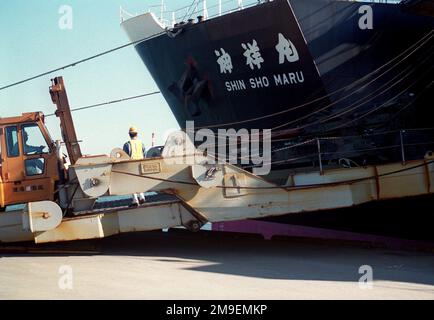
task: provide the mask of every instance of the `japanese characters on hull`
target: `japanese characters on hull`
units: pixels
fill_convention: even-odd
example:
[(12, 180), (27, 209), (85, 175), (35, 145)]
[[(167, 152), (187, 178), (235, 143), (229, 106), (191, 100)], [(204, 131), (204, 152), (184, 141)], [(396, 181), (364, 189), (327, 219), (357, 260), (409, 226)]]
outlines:
[[(252, 7), (236, 13), (205, 21), (191, 26), (178, 36), (174, 38), (163, 36), (141, 43), (136, 48), (152, 74), (179, 123), (182, 128), (187, 120), (194, 120), (196, 126), (205, 126), (218, 123), (232, 123), (273, 113), (298, 105), (326, 94), (320, 75), (292, 10), (287, 1), (274, 1), (266, 4)], [(272, 128), (281, 124), (283, 119), (275, 117), (262, 121), (253, 121), (234, 128), (259, 129)], [(291, 117), (299, 117), (319, 106), (308, 106), (302, 110), (291, 113)]]
[[(278, 33), (278, 42), (275, 47), (276, 51), (276, 60), (278, 56), (279, 65), (287, 63), (293, 63), (299, 61), (299, 55), (297, 49), (290, 39), (285, 37), (282, 33)], [(241, 46), (244, 51), (243, 55), (246, 59), (246, 65), (249, 66), (252, 71), (260, 70), (262, 65), (265, 61), (261, 54), (261, 50), (256, 40), (254, 38), (251, 43), (242, 43)], [(294, 72), (279, 74), (273, 74), (274, 85), (277, 86), (295, 84), (304, 82), (304, 75), (302, 70)], [(223, 47), (218, 50), (215, 50), (218, 65), (219, 65), (221, 74), (232, 74), (234, 67), (231, 55)], [(225, 81), (226, 90), (229, 92), (234, 91), (244, 90), (248, 89), (244, 80)], [(248, 84), (251, 89), (270, 86), (270, 80), (266, 75), (257, 79), (253, 78), (249, 79)]]
[(218, 58), (217, 61), (220, 67), (220, 72), (223, 73), (232, 73), (233, 67), (231, 56), (222, 48), (221, 47), (220, 51), (216, 50), (215, 53)]
[(264, 61), (264, 60), (261, 55), (259, 46), (258, 45), (255, 39), (253, 39), (252, 43), (247, 43), (247, 45), (243, 43), (242, 42), (242, 47), (245, 51), (242, 55), (246, 57), (246, 64), (249, 65), (252, 70), (255, 70), (255, 66), (259, 69), (261, 69), (261, 65)]
[[(299, 60), (299, 56), (296, 48), (290, 39), (285, 38), (282, 33), (278, 33), (278, 43), (275, 47), (279, 55), (279, 64), (284, 64), (286, 59), (289, 62), (295, 62)], [(261, 64), (265, 62), (261, 54), (257, 41), (253, 38), (252, 43), (247, 43), (247, 45), (243, 43), (241, 45), (244, 50), (245, 50), (243, 54), (246, 58), (246, 63), (253, 71), (256, 67), (261, 70)], [(220, 50), (216, 50), (215, 53), (218, 58), (217, 63), (219, 64), (221, 73), (232, 73), (233, 68), (232, 59), (229, 53), (225, 51), (222, 47)]]

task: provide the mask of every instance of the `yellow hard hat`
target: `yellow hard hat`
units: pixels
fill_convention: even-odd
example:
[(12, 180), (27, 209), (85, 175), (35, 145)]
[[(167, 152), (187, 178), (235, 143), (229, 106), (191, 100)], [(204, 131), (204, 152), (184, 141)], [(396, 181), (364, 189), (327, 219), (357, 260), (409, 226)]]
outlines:
[(132, 126), (131, 126), (129, 130), (129, 133), (138, 133), (138, 131), (136, 127)]

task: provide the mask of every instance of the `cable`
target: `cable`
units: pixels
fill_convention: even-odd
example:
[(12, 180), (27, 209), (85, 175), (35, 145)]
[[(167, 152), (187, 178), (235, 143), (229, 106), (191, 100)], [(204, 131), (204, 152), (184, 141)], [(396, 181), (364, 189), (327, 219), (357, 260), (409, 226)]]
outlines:
[[(327, 186), (334, 186), (344, 184), (351, 184), (368, 180), (377, 179), (391, 175), (403, 172), (410, 171), (422, 167), (428, 166), (434, 163), (434, 160), (432, 160), (418, 165), (393, 171), (372, 176), (355, 179), (351, 179), (327, 183), (313, 184), (302, 185), (294, 187), (289, 186), (285, 185), (281, 186), (257, 187), (228, 186), (224, 186), (220, 185), (214, 187), (221, 189), (231, 189), (254, 190), (283, 189), (289, 191), (293, 190), (308, 189), (317, 188)], [(193, 182), (185, 181), (172, 180), (147, 176), (125, 172), (122, 171), (112, 170), (113, 173), (116, 173), (140, 178), (160, 181), (169, 183), (178, 184), (191, 185), (199, 187), (199, 184)]]
[[(170, 14), (179, 12), (185, 9), (190, 9), (192, 6), (192, 4), (182, 7), (178, 8), (175, 10), (167, 10), (162, 12), (163, 14), (167, 14), (170, 13)], [(211, 6), (207, 6), (207, 8), (208, 10), (219, 7), (219, 6), (218, 2), (217, 4)], [(228, 0), (220, 4), (223, 6), (229, 3), (233, 3), (235, 1), (233, 0)], [(190, 16), (193, 14), (198, 13), (203, 11), (201, 8), (200, 10), (194, 11), (190, 14)], [(258, 3), (252, 3), (247, 5), (248, 6), (253, 5)], [(196, 5), (196, 7), (195, 10), (197, 7)], [(182, 19), (181, 21), (183, 21)], [(185, 20), (185, 17), (184, 18)]]
[[(314, 143), (318, 141), (342, 140), (343, 139), (358, 137), (363, 138), (370, 137), (378, 135), (383, 135), (393, 133), (397, 133), (401, 131), (425, 131), (434, 130), (434, 128), (426, 128), (418, 129), (416, 128), (414, 129), (392, 130), (379, 133), (372, 134), (368, 136), (356, 135), (351, 136), (335, 137), (319, 137), (311, 139), (298, 143), (288, 146), (277, 149), (271, 150), (273, 154), (306, 145)], [(384, 146), (372, 148), (358, 149), (353, 150), (349, 151), (329, 152), (320, 152), (320, 154), (325, 155), (357, 153), (371, 151), (382, 150), (396, 148), (401, 147), (401, 145), (392, 145), (388, 146)], [(267, 165), (280, 164), (294, 161), (306, 158), (318, 157), (318, 152), (313, 154), (301, 156), (294, 158), (270, 162), (271, 163), (266, 163)], [(215, 159), (226, 159), (228, 155), (222, 155), (218, 153), (207, 153)], [(434, 142), (423, 142), (421, 143), (404, 144), (403, 146), (407, 146), (428, 145), (434, 144)], [(246, 159), (256, 155), (254, 154), (250, 154), (246, 156), (237, 156), (237, 160)], [(248, 168), (252, 168), (256, 166), (241, 166), (245, 169)]]
[(131, 173), (114, 170), (110, 171), (113, 173), (115, 173), (122, 174), (130, 176), (145, 178), (152, 180), (171, 183), (178, 184), (182, 184), (189, 185), (200, 186), (196, 183), (195, 183), (187, 181), (173, 180), (160, 178), (148, 176), (144, 176)]
[[(355, 103), (341, 110), (337, 113), (329, 116), (320, 121), (322, 122), (326, 122), (343, 115), (349, 112), (353, 111), (357, 109), (362, 105), (366, 104), (367, 102), (371, 101), (389, 90), (394, 87), (408, 77), (413, 73), (417, 71), (414, 66), (409, 66), (403, 70), (389, 81), (385, 83), (380, 87), (376, 90), (372, 92), (361, 100), (363, 101), (364, 99), (369, 98), (369, 99), (365, 101), (360, 105), (360, 104), (353, 107)], [(407, 72), (408, 70), (412, 70), (411, 71), (394, 83), (393, 83), (393, 82), (403, 74)], [(430, 58), (432, 54), (426, 59), (419, 64), (426, 62)], [(382, 91), (385, 86), (388, 88), (384, 91)], [(375, 94), (381, 91), (378, 95)], [(392, 83), (391, 87), (388, 85)], [(369, 97), (373, 95), (370, 99)]]
[[(418, 93), (414, 100), (410, 102), (403, 107), (400, 108), (399, 111), (394, 114), (390, 120), (391, 121), (395, 119), (403, 112), (409, 107), (415, 103), (422, 95), (422, 94), (434, 84), (434, 81), (433, 81), (425, 87), (422, 91)], [(388, 124), (386, 122), (383, 126), (383, 127)]]
[[(154, 95), (162, 93), (159, 91), (154, 91), (156, 92), (152, 92), (134, 96), (129, 97), (96, 104), (71, 109), (71, 112), (79, 111), (108, 105), (136, 99), (140, 98)], [(374, 94), (379, 91), (390, 83), (402, 74), (407, 71), (410, 67), (407, 67), (406, 69), (402, 71), (396, 76), (391, 80), (384, 84), (378, 89), (372, 93), (370, 95)], [(52, 114), (47, 114), (46, 117), (50, 117), (55, 115), (55, 113), (50, 113)], [(401, 82), (404, 78), (409, 76), (409, 74), (408, 74), (404, 77), (402, 78), (397, 82)], [(321, 122), (329, 121), (328, 117), (325, 120), (321, 120)], [(395, 83), (395, 84), (388, 88), (388, 90), (390, 89), (398, 83)], [(329, 116), (329, 118), (332, 117), (332, 118), (336, 117), (336, 115), (334, 116)], [(368, 96), (364, 98), (364, 99), (370, 96), (368, 94)], [(371, 100), (373, 99), (371, 99), (365, 102), (365, 103)], [(282, 139), (284, 141), (288, 139)], [(427, 59), (423, 60), (426, 61)], [(238, 141), (237, 144), (239, 144)]]
[[(113, 48), (91, 56), (60, 67), (50, 70), (22, 80), (0, 87), (0, 91), (22, 84), (36, 79), (50, 74), (55, 72), (79, 65), (86, 62), (100, 57), (122, 49), (151, 39), (158, 36), (166, 34), (166, 30), (156, 33), (144, 38)], [(223, 12), (222, 11), (222, 15), (232, 11), (233, 10), (227, 10)], [(209, 19), (216, 17), (219, 14), (216, 14), (209, 17)], [(254, 4), (250, 5), (253, 6)], [(188, 25), (185, 26), (188, 27)]]
[[(162, 93), (159, 91), (154, 91), (156, 92), (152, 92), (134, 96), (129, 97), (111, 101), (85, 106), (76, 108), (70, 110), (71, 112), (84, 110), (98, 107), (105, 106), (110, 104), (114, 104), (130, 100), (138, 99), (139, 98), (146, 97)], [(57, 114), (53, 113), (52, 114), (48, 114), (44, 117), (50, 117), (55, 115)]]
[(415, 47), (419, 45), (420, 46), (405, 57), (397, 64), (388, 70), (384, 72), (377, 77), (373, 80), (369, 82), (352, 93), (330, 104), (331, 106), (347, 98), (366, 86), (371, 84), (385, 74), (391, 70), (397, 65), (406, 59), (411, 55), (418, 50), (433, 37), (434, 30), (432, 30), (429, 32), (419, 40), (411, 46), (392, 59), (387, 62), (378, 68), (359, 79), (347, 85), (328, 94), (323, 96), (299, 105), (294, 107), (291, 107), (285, 110), (263, 116), (248, 119), (244, 120), (226, 123), (197, 127), (197, 129), (206, 128), (212, 128), (228, 126), (242, 124), (265, 119), (287, 113), (305, 107), (314, 103), (330, 97), (338, 93), (346, 90), (362, 82), (386, 67), (392, 63), (397, 60)]
[[(185, 21), (188, 15), (188, 19), (192, 17), (191, 16), (197, 8), (199, 4), (199, 2), (196, 3), (197, 0), (193, 0), (193, 1), (190, 6), (187, 10), (182, 20), (183, 21)], [(190, 9), (192, 9), (192, 11), (189, 15)]]
[[(389, 69), (381, 74), (380, 75), (361, 87), (351, 94), (337, 100), (323, 107), (308, 114), (278, 126), (277, 126), (271, 129), (274, 130), (279, 129), (286, 126), (287, 126), (305, 119), (311, 117), (311, 116), (328, 109), (334, 105), (338, 102), (344, 100), (355, 93), (355, 92), (359, 91), (372, 83), (377, 80), (385, 74), (387, 73), (410, 56), (412, 54), (418, 50), (419, 49), (416, 49), (413, 51), (394, 66)], [(386, 91), (391, 89), (389, 87)], [(295, 129), (301, 129), (299, 128), (292, 128)], [(401, 79), (399, 82), (403, 81)]]
[[(195, 130), (206, 128), (213, 128), (222, 126), (226, 126), (260, 120), (293, 111), (301, 108), (328, 97), (341, 91), (347, 89), (368, 78), (393, 62), (419, 44), (419, 46), (414, 49), (394, 65), (376, 77), (354, 91), (336, 100), (321, 108), (303, 116), (272, 128), (273, 131), (307, 118), (320, 112), (330, 108), (340, 102), (351, 96), (370, 85), (383, 76), (395, 68), (417, 51), (425, 44), (432, 39), (432, 34), (434, 30), (431, 30), (428, 34), (397, 56), (370, 73), (350, 84), (327, 95), (288, 109), (275, 113), (264, 116), (249, 119), (235, 122), (212, 125), (208, 126), (196, 127)], [(300, 128), (292, 128), (289, 130), (296, 130), (313, 125), (312, 123)], [(365, 102), (366, 103), (382, 94), (383, 92)], [(382, 86), (383, 87), (392, 81), (398, 76), (396, 76), (391, 80)], [(394, 86), (403, 80), (401, 78)], [(378, 88), (374, 93), (379, 91)], [(386, 90), (390, 90), (393, 86)], [(426, 61), (426, 58), (422, 63)], [(408, 77), (409, 74), (405, 76)], [(362, 103), (359, 107), (363, 105)]]
[[(363, 102), (355, 105), (353, 104), (334, 114), (329, 116), (325, 119), (321, 119), (307, 124), (297, 128), (299, 130), (332, 120), (347, 113), (358, 109), (363, 106), (368, 102), (382, 95), (400, 83), (408, 77), (412, 73), (409, 73), (396, 82), (385, 90)], [(422, 75), (417, 81), (413, 83), (405, 89), (391, 99), (388, 100), (381, 105), (383, 106), (392, 101), (398, 97), (411, 87), (419, 80), (429, 72), (430, 72), (432, 68), (428, 68), (430, 69)], [(380, 91), (384, 86), (389, 84), (388, 82), (373, 93)], [(336, 127), (329, 130), (330, 132), (341, 127)], [(380, 108), (375, 108), (373, 109), (377, 110)], [(362, 100), (366, 99), (369, 95)]]
[(330, 129), (330, 131), (334, 131), (334, 130), (343, 128), (347, 126), (352, 123), (362, 119), (374, 112), (382, 108), (392, 101), (394, 100), (405, 92), (415, 84), (413, 83), (407, 87), (394, 96), (383, 103), (379, 106), (374, 108), (362, 115), (358, 117), (343, 124)]
[[(318, 153), (312, 153), (312, 154), (296, 157), (288, 159), (275, 161), (268, 163), (264, 163), (264, 165), (272, 165), (288, 163), (296, 161), (303, 159), (319, 158), (318, 157)], [(243, 169), (252, 169), (256, 167), (258, 167), (254, 165), (249, 165), (251, 166), (243, 166)]]
[(321, 152), (321, 155), (332, 155), (336, 154), (338, 155), (342, 154), (361, 153), (365, 152), (381, 150), (392, 149), (397, 148), (402, 146), (400, 145), (389, 145), (391, 146), (375, 147), (373, 148), (357, 149), (345, 151), (331, 152)]
[(152, 38), (166, 33), (166, 31), (157, 33), (142, 39), (131, 42), (100, 53), (77, 61), (63, 66), (55, 69), (50, 70), (45, 72), (16, 82), (2, 87), (0, 87), (0, 91), (4, 90), (8, 88), (22, 84), (41, 77), (48, 75), (52, 73), (72, 67), (97, 58), (110, 53), (114, 52), (132, 45), (134, 45)]
[[(392, 79), (385, 83), (379, 88), (372, 92), (367, 96), (354, 103), (340, 111), (332, 115), (327, 116), (325, 120), (321, 119), (303, 126), (289, 129), (290, 130), (299, 130), (321, 123), (323, 123), (344, 114), (359, 108), (366, 104), (368, 102), (380, 96), (390, 90), (408, 77), (417, 70), (413, 66), (409, 66), (393, 77)], [(393, 69), (418, 50), (420, 49), (422, 45), (412, 51), (393, 66), (356, 90), (349, 94), (336, 100), (328, 105), (298, 118), (272, 128), (272, 130), (276, 130), (308, 118), (318, 113), (330, 108), (336, 104), (342, 101), (371, 84)], [(291, 111), (309, 104), (316, 100), (313, 100), (302, 105), (276, 113), (254, 119), (258, 120), (262, 118), (284, 113)], [(389, 86), (388, 85), (412, 68), (413, 70), (397, 81), (393, 85)], [(418, 63), (419, 66), (429, 60), (432, 55), (432, 52), (428, 57), (421, 62)], [(206, 127), (198, 127), (194, 129), (215, 127), (220, 125), (213, 125)], [(377, 69), (378, 70), (391, 62), (389, 62)], [(241, 121), (246, 123), (252, 119)], [(380, 91), (387, 86), (388, 86), (385, 91)], [(432, 38), (431, 36), (424, 44)], [(432, 67), (428, 68), (429, 73)], [(367, 100), (362, 103), (359, 103), (364, 100)], [(356, 81), (357, 82), (364, 78), (362, 78)], [(229, 123), (233, 125), (237, 123)], [(358, 104), (354, 107), (354, 105), (359, 102)], [(427, 73), (426, 71), (423, 75)]]

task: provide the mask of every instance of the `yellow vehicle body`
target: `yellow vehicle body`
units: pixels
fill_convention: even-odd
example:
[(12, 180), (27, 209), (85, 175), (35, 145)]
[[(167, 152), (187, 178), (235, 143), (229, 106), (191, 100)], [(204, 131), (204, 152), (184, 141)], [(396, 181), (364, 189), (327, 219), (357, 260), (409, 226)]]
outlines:
[[(0, 207), (4, 208), (5, 206), (36, 201), (48, 200), (53, 201), (55, 196), (55, 186), (59, 179), (57, 147), (51, 138), (47, 129), (44, 123), (44, 117), (42, 113), (38, 112), (25, 113), (20, 116), (5, 118), (0, 118)], [(40, 138), (41, 146), (28, 146), (26, 140), (28, 137), (28, 132), (34, 132)]]

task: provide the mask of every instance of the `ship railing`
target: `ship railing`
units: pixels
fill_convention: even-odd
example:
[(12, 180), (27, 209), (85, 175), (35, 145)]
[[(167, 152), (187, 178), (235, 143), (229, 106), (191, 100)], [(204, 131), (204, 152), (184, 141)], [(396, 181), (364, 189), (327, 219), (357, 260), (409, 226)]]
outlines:
[(132, 14), (127, 11), (121, 7), (120, 8), (120, 23), (123, 23), (124, 21), (134, 17), (138, 15), (137, 14), (135, 15)]
[(399, 3), (402, 1), (400, 0), (348, 0), (351, 1), (364, 2), (373, 3), (377, 3), (390, 4), (394, 4)]
[[(409, 161), (422, 159), (427, 156), (432, 156), (434, 153), (434, 128), (418, 128), (416, 129), (408, 129), (374, 132), (370, 132), (360, 135), (318, 137), (302, 140), (295, 138), (288, 140), (282, 147), (272, 150), (271, 165), (294, 165), (310, 163), (311, 167), (318, 170), (320, 174), (324, 174), (324, 168), (329, 167), (362, 167), (368, 165), (377, 165), (386, 162), (396, 162), (400, 160), (404, 166)], [(286, 152), (287, 158), (283, 159), (281, 152)], [(242, 166), (246, 169), (250, 169), (255, 166)]]
[[(159, 4), (148, 6), (148, 12), (152, 12), (156, 16), (163, 27), (168, 28), (172, 28), (178, 23), (192, 21), (196, 18), (200, 21), (228, 14), (266, 2), (270, 2), (274, 0), (195, 0), (189, 5), (173, 10), (167, 10), (167, 6), (164, 0)], [(400, 3), (402, 0), (347, 0), (352, 1), (372, 3)], [(136, 14), (132, 14), (120, 7), (120, 21), (122, 22), (138, 15)]]
[(169, 28), (173, 27), (177, 24), (183, 22), (188, 22), (192, 23), (196, 19), (200, 21), (220, 16), (244, 9), (261, 3), (270, 1), (272, 0), (193, 0), (192, 4), (173, 10), (167, 10), (166, 2), (162, 1), (161, 4), (150, 6), (149, 7), (148, 11), (154, 13), (156, 17), (158, 17), (159, 21), (164, 27)]

